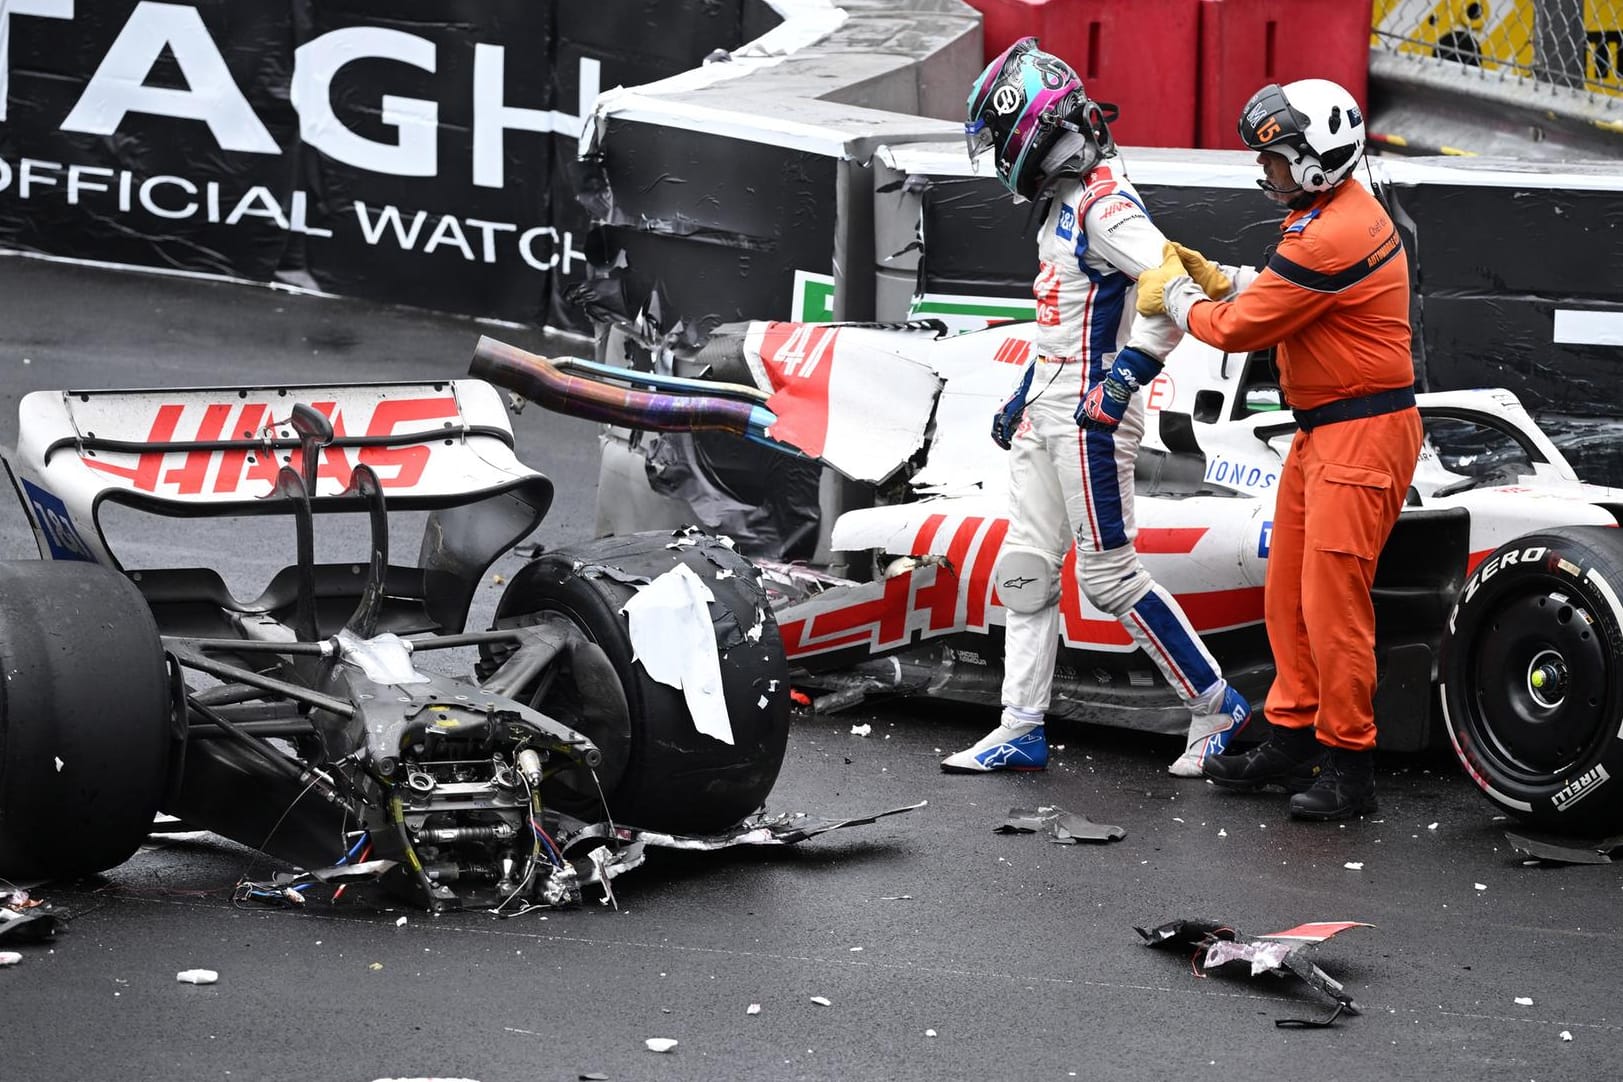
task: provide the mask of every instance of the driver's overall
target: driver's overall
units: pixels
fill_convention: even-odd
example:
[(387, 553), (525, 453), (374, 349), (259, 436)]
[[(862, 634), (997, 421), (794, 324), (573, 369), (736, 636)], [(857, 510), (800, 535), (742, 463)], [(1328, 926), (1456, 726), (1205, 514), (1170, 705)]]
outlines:
[[(1012, 442), (1010, 465), (1010, 528), (1004, 545), (1040, 553), (1057, 573), (1074, 540), (1077, 554), (1076, 572), (1083, 594), (1121, 623), (1131, 640), (1146, 651), (1182, 701), (1195, 706), (1214, 691), (1221, 697), (1221, 673), (1171, 593), (1154, 583), (1136, 556), (1133, 496), (1134, 462), (1144, 429), (1146, 389), (1134, 395), (1124, 420), (1114, 432), (1080, 430), (1074, 412), (1091, 386), (1104, 378), (1117, 350), (1127, 344), (1164, 359), (1183, 333), (1166, 317), (1137, 317), (1132, 300), (1136, 276), (1162, 261), (1164, 237), (1151, 221), (1115, 157), (1086, 177), (1058, 182), (1038, 245), (1040, 270), (1036, 280), (1038, 357), (1024, 418)], [(1040, 714), (1048, 707), (1061, 626), (1056, 605), (1034, 613), (1006, 612), (1004, 705)]]

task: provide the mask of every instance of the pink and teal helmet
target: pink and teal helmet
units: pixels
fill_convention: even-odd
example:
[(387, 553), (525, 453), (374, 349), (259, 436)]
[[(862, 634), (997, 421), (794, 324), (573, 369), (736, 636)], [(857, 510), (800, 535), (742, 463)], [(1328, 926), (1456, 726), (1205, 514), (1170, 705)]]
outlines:
[(994, 153), (997, 176), (1015, 195), (1034, 200), (1050, 179), (1045, 164), (1058, 139), (1068, 131), (1083, 136), (1077, 147), (1079, 161), (1067, 155), (1067, 171), (1084, 174), (1114, 150), (1100, 105), (1089, 100), (1075, 71), (1061, 59), (1038, 48), (1036, 37), (1026, 37), (1014, 43), (986, 67), (972, 87), (967, 102), (966, 139), (972, 163), (989, 151)]

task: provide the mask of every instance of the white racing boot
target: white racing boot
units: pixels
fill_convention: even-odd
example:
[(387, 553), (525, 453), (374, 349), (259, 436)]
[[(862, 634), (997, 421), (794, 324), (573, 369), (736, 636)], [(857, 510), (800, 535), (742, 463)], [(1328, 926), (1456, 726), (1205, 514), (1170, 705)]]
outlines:
[(1045, 769), (1049, 755), (1045, 729), (1039, 712), (1035, 721), (1022, 720), (1009, 709), (1005, 709), (998, 727), (970, 747), (947, 757), (941, 764), (943, 772), (966, 773), (982, 773), (1004, 770), (1035, 771)]
[(1207, 759), (1225, 753), (1233, 737), (1241, 731), (1251, 718), (1251, 706), (1245, 697), (1223, 681), (1220, 685), (1222, 694), (1218, 696), (1216, 687), (1196, 707), (1218, 708), (1208, 713), (1196, 713), (1192, 715), (1185, 752), (1167, 768), (1169, 773), (1179, 777), (1196, 778), (1202, 776), (1202, 768)]

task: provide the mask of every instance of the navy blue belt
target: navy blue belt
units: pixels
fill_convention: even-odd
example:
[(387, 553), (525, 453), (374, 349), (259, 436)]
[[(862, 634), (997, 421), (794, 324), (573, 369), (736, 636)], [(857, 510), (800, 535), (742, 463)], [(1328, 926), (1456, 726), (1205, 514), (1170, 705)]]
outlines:
[(1339, 400), (1311, 409), (1293, 409), (1293, 414), (1300, 429), (1306, 432), (1324, 425), (1398, 412), (1416, 406), (1415, 389), (1411, 386), (1391, 389), (1363, 396)]

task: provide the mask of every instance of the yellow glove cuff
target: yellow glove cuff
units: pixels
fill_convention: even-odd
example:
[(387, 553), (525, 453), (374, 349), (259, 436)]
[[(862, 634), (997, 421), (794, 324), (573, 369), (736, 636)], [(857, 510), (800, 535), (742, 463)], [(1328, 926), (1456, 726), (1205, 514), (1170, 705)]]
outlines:
[(1233, 292), (1234, 284), (1231, 278), (1215, 263), (1197, 251), (1168, 240), (1167, 247), (1176, 251), (1184, 271), (1202, 288), (1208, 298), (1215, 300), (1223, 300)]

